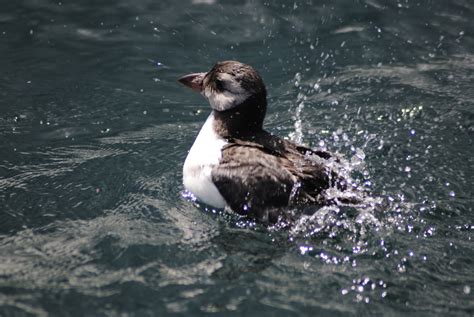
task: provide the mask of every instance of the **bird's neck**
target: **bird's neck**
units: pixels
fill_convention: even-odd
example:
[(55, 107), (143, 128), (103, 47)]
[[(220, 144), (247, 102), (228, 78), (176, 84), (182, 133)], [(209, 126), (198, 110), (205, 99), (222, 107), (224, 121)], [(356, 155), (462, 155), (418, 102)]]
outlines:
[(263, 131), (263, 123), (266, 112), (267, 103), (265, 96), (260, 96), (251, 96), (239, 105), (231, 109), (224, 111), (219, 111), (213, 110), (212, 114), (214, 118), (214, 129), (219, 136), (223, 138), (244, 138), (250, 135)]

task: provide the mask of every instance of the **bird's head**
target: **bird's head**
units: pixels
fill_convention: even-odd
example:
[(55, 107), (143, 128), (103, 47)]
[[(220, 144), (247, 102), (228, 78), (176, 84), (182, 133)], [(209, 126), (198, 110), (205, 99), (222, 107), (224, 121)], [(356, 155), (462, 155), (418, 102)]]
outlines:
[(266, 90), (263, 82), (258, 72), (248, 65), (235, 61), (223, 61), (215, 64), (213, 68), (208, 72), (204, 73), (195, 73), (186, 75), (180, 78), (179, 82), (202, 94), (209, 102), (212, 108), (218, 112), (231, 110), (245, 103), (250, 98), (260, 101), (255, 104), (263, 108), (262, 101), (265, 103), (265, 112), (266, 108)]

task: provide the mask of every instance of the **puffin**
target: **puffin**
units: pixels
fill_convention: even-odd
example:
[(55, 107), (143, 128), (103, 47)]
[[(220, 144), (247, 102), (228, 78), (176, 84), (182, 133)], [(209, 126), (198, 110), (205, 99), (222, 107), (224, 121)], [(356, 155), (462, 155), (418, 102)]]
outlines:
[(201, 94), (210, 104), (211, 112), (197, 136), (185, 160), (183, 167), (183, 184), (186, 191), (192, 194), (197, 200), (217, 209), (227, 208), (240, 215), (265, 223), (275, 223), (283, 219), (288, 219), (289, 210), (296, 207), (331, 204), (335, 202), (326, 198), (325, 192), (330, 188), (344, 190), (348, 187), (347, 182), (332, 166), (331, 162), (338, 161), (338, 156), (328, 151), (315, 149), (286, 140), (266, 131), (263, 126), (267, 108), (267, 92), (262, 78), (254, 68), (241, 62), (229, 60), (218, 62), (208, 72), (192, 73), (177, 79), (180, 83)]

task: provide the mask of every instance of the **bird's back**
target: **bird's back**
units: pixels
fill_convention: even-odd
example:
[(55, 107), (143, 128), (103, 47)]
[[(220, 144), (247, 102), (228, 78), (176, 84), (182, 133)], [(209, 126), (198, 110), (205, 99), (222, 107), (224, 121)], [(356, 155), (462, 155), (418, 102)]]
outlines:
[(212, 171), (212, 180), (226, 201), (233, 210), (241, 214), (255, 216), (259, 218), (268, 210), (277, 209), (283, 207), (311, 203), (320, 203), (320, 193), (331, 186), (338, 177), (326, 164), (332, 155), (323, 151), (315, 151), (305, 147), (296, 145), (263, 131), (248, 138), (230, 139), (227, 145), (223, 147), (220, 163)]

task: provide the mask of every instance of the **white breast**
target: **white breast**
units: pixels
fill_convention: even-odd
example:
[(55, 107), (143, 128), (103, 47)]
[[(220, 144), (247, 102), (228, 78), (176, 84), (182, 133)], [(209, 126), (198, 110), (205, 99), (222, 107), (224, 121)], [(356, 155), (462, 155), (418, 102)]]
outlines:
[(205, 122), (188, 154), (183, 167), (183, 181), (184, 187), (201, 201), (216, 208), (225, 208), (226, 202), (212, 182), (211, 173), (213, 166), (217, 165), (221, 157), (221, 150), (223, 146), (227, 144), (226, 140), (219, 137), (213, 130), (213, 114), (211, 114)]

